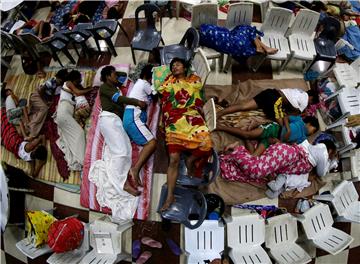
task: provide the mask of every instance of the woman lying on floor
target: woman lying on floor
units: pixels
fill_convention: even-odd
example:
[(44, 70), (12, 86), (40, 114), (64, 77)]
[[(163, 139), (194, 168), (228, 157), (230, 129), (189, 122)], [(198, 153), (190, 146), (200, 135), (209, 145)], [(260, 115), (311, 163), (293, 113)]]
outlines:
[(212, 48), (222, 53), (230, 54), (234, 58), (250, 57), (258, 53), (269, 54), (275, 54), (278, 50), (274, 48), (269, 47), (262, 42), (259, 37), (260, 36), (264, 35), (256, 29), (256, 27), (245, 25), (240, 25), (231, 30), (227, 29), (227, 28), (214, 25), (206, 24), (200, 25), (199, 35), (200, 33), (200, 45)]
[(335, 144), (330, 140), (325, 140), (321, 141), (316, 145), (311, 145), (307, 140), (299, 145), (291, 145), (280, 143), (271, 145), (261, 156), (252, 156), (244, 146), (239, 146), (239, 142), (233, 143), (225, 148), (225, 153), (220, 155), (220, 165), (222, 177), (227, 180), (245, 182), (247, 183), (252, 182), (262, 184), (269, 182), (274, 176), (281, 174), (294, 174), (298, 175), (308, 173), (316, 166), (318, 176), (325, 176), (329, 169), (331, 161), (335, 159), (337, 153)]
[(204, 105), (201, 78), (194, 74), (186, 75), (189, 65), (183, 59), (175, 58), (170, 63), (171, 74), (167, 76), (164, 82), (158, 91), (161, 99), (162, 117), (165, 128), (167, 149), (170, 157), (170, 161), (167, 173), (167, 179), (168, 193), (167, 198), (161, 210), (163, 211), (169, 208), (174, 201), (174, 190), (176, 183), (181, 153), (191, 153), (186, 161), (186, 165), (191, 176), (193, 174), (192, 169), (194, 167), (195, 161), (206, 158), (210, 155), (212, 144), (209, 131), (201, 114), (203, 103)]

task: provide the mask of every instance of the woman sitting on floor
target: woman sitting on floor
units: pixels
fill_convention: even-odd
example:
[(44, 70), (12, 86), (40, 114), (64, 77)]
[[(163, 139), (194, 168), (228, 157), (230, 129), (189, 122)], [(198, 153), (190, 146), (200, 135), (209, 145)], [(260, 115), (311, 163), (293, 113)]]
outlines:
[[(77, 89), (76, 87), (80, 85), (82, 80), (81, 75), (78, 71), (74, 70), (68, 74), (68, 81), (64, 83), (63, 88), (61, 91), (55, 119), (54, 120), (57, 125), (58, 129), (59, 138), (57, 142), (58, 145), (65, 155), (64, 157), (68, 164), (69, 170), (79, 171), (82, 169), (85, 153), (85, 134), (83, 129), (74, 117), (75, 105), (75, 95), (83, 95), (92, 90), (92, 87), (85, 89)], [(73, 89), (70, 93), (69, 89), (70, 84)]]
[(44, 40), (50, 36), (52, 31), (50, 23), (42, 20), (38, 22), (32, 19), (27, 22), (21, 27), (16, 30), (16, 35), (22, 34), (25, 33), (30, 33), (39, 38), (42, 40)]
[[(301, 145), (290, 145), (282, 143), (272, 144), (261, 156), (252, 156), (244, 146), (239, 146), (239, 142), (233, 143), (225, 148), (226, 153), (220, 155), (220, 165), (222, 177), (227, 180), (243, 182), (249, 183), (250, 182), (262, 184), (269, 182), (274, 176), (281, 174), (294, 174), (298, 175), (308, 173), (315, 167), (319, 176), (324, 176), (327, 172), (328, 166), (324, 165), (332, 163), (328, 160), (336, 159), (336, 145), (331, 140), (325, 140), (318, 142), (324, 144), (311, 145), (306, 139)], [(268, 175), (272, 178), (267, 178)]]
[(174, 201), (174, 190), (176, 183), (181, 152), (187, 152), (191, 154), (186, 161), (186, 165), (189, 171), (189, 175), (193, 175), (192, 168), (194, 167), (195, 161), (209, 156), (211, 152), (212, 144), (209, 131), (201, 114), (203, 103), (202, 83), (199, 76), (192, 74), (186, 75), (189, 66), (183, 59), (175, 58), (170, 63), (171, 74), (167, 76), (164, 82), (158, 90), (161, 98), (162, 116), (163, 123), (165, 127), (167, 149), (170, 157), (170, 161), (167, 173), (167, 179), (168, 193), (167, 198), (161, 210), (167, 210)]
[(259, 31), (255, 27), (247, 25), (240, 25), (231, 30), (227, 29), (228, 28), (208, 24), (204, 24), (200, 26), (199, 34), (200, 36), (200, 45), (212, 48), (222, 53), (231, 54), (235, 59), (238, 58), (247, 57), (255, 55), (258, 53), (271, 54), (275, 54), (278, 50), (274, 48), (269, 47), (262, 42), (258, 36), (264, 35)]

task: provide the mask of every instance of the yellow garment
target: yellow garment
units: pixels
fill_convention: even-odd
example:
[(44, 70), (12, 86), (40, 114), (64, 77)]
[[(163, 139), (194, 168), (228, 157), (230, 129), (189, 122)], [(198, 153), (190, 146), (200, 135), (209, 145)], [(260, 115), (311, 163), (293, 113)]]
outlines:
[(57, 220), (55, 217), (48, 213), (44, 211), (27, 211), (26, 214), (27, 222), (28, 238), (31, 243), (36, 247), (42, 246), (43, 244), (47, 243), (48, 235), (48, 228), (49, 230), (51, 224)]
[(166, 136), (166, 143), (169, 144), (181, 145), (188, 149), (198, 149), (202, 151), (208, 151), (212, 148), (212, 144), (209, 130), (206, 125), (204, 120), (200, 113), (204, 103), (203, 99), (202, 84), (200, 78), (193, 74), (179, 80), (171, 74), (165, 79), (163, 84), (159, 87), (158, 91), (161, 95), (161, 102), (163, 117), (163, 122), (165, 126)]
[(279, 97), (277, 101), (275, 102), (274, 107), (275, 118), (277, 119), (284, 118), (284, 113), (282, 107), (282, 97)]

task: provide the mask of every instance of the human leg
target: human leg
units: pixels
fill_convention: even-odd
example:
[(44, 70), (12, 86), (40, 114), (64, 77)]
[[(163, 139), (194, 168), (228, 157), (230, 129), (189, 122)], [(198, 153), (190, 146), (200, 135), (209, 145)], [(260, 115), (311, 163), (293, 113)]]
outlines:
[(227, 132), (230, 134), (241, 137), (245, 139), (255, 139), (259, 137), (260, 137), (263, 132), (263, 129), (260, 127), (256, 128), (252, 130), (245, 130), (238, 128), (234, 127), (230, 127), (218, 125), (216, 128), (217, 131), (222, 131)]
[(167, 172), (167, 183), (168, 191), (166, 200), (164, 204), (161, 209), (161, 211), (166, 211), (175, 200), (174, 195), (174, 191), (178, 174), (178, 169), (180, 161), (180, 153), (170, 153), (170, 159), (169, 166)]
[[(269, 47), (258, 38), (257, 37), (254, 41), (255, 47), (256, 45), (256, 50), (261, 53), (272, 54), (273, 54), (277, 53), (278, 49)], [(261, 51), (262, 49), (262, 53)]]
[(258, 109), (258, 106), (254, 99), (250, 99), (250, 100), (242, 102), (241, 104), (232, 105), (228, 107), (217, 112), (217, 116), (218, 118), (224, 115), (240, 111), (254, 110)]

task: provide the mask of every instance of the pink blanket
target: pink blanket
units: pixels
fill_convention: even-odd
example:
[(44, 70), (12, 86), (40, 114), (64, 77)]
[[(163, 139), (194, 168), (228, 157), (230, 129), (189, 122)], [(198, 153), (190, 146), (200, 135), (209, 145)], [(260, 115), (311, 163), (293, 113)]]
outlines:
[[(101, 208), (96, 199), (96, 187), (88, 178), (90, 168), (93, 162), (102, 158), (104, 147), (104, 140), (98, 125), (98, 119), (101, 108), (99, 94), (96, 98), (91, 117), (91, 127), (87, 136), (87, 143), (84, 163), (81, 188), (80, 202), (82, 206), (89, 208), (92, 210), (99, 211), (105, 213), (109, 213), (112, 211), (108, 208)], [(153, 154), (141, 170), (140, 174), (144, 188), (139, 200), (138, 207), (134, 217), (136, 219), (146, 220), (150, 211), (150, 201), (153, 172), (154, 156)], [(156, 136), (159, 118), (159, 111), (160, 109), (158, 104), (154, 103), (149, 106), (147, 110), (148, 118), (148, 125), (154, 135)], [(132, 160), (133, 164), (137, 160), (142, 147), (132, 144)], [(132, 89), (133, 83), (128, 80), (126, 87), (122, 92), (125, 94)]]

